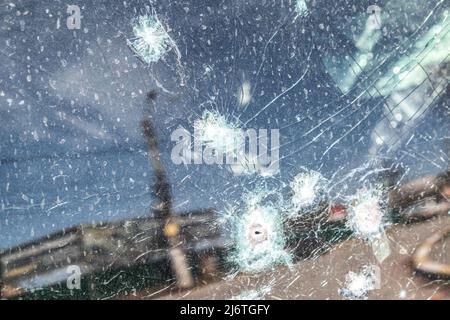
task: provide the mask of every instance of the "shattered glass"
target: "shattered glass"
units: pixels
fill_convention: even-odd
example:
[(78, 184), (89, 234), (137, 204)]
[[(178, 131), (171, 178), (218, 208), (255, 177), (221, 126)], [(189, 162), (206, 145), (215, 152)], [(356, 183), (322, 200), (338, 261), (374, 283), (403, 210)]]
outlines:
[[(109, 299), (125, 298), (262, 299), (397, 299), (450, 298), (449, 281), (441, 278), (444, 269), (426, 269), (434, 260), (448, 263), (447, 230), (450, 226), (450, 94), (450, 2), (446, 0), (239, 0), (221, 1), (193, 0), (147, 0), (125, 1), (87, 0), (20, 0), (0, 3), (0, 53), (3, 59), (0, 75), (0, 274), (1, 297)], [(415, 250), (433, 234), (440, 242), (432, 249)], [(431, 281), (423, 273), (439, 277)]]

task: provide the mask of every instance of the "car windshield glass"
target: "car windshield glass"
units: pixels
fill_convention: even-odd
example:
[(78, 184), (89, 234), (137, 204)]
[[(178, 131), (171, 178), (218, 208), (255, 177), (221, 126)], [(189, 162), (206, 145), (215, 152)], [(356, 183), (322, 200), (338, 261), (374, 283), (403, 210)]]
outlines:
[[(450, 143), (450, 115), (448, 85), (450, 70), (450, 11), (449, 1), (389, 0), (294, 0), (246, 1), (162, 0), (112, 1), (19, 0), (0, 4), (0, 52), (2, 59), (0, 74), (0, 252), (11, 254), (23, 246), (47, 246), (72, 232), (84, 247), (101, 247), (93, 267), (81, 266), (93, 274), (111, 262), (98, 258), (103, 255), (121, 260), (120, 246), (136, 248), (148, 240), (152, 251), (173, 247), (176, 238), (183, 234), (184, 251), (197, 253), (221, 249), (217, 263), (225, 276), (241, 272), (258, 273), (327, 252), (333, 243), (352, 237), (382, 244), (373, 246), (375, 261), (381, 262), (394, 250), (383, 235), (399, 219), (391, 213), (406, 207), (404, 193), (395, 193), (401, 186), (426, 176), (439, 180), (449, 169)], [(123, 265), (168, 258), (164, 270), (173, 270), (176, 252), (170, 249), (166, 255), (148, 254), (150, 247), (141, 247)], [(31, 288), (47, 286), (53, 267), (47, 266), (40, 281), (22, 280), (22, 287)], [(279, 282), (279, 275), (270, 275), (264, 288), (258, 287), (255, 294), (261, 295)], [(450, 192), (438, 183), (424, 183), (426, 191), (435, 185), (444, 199)], [(373, 274), (369, 260), (361, 273)], [(188, 261), (196, 269), (201, 269), (200, 259)], [(341, 296), (358, 296), (357, 292), (343, 290)], [(96, 228), (117, 233), (97, 233)]]

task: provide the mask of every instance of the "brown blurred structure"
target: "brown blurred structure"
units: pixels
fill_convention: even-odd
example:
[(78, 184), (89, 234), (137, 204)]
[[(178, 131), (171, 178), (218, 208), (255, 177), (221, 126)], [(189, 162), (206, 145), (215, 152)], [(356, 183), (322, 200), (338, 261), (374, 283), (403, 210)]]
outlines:
[[(95, 225), (83, 225), (65, 230), (21, 246), (4, 251), (0, 255), (0, 267), (3, 286), (0, 296), (4, 298), (19, 296), (32, 290), (41, 289), (59, 283), (65, 283), (69, 275), (66, 271), (68, 266), (75, 265), (79, 267), (83, 276), (91, 274), (116, 270), (126, 270), (137, 265), (148, 265), (157, 264), (171, 259), (171, 248), (160, 244), (161, 231), (164, 227), (166, 220), (154, 218), (143, 218)], [(214, 256), (216, 250), (220, 250), (225, 242), (220, 236), (219, 227), (215, 222), (215, 213), (211, 210), (191, 212), (172, 217), (172, 223), (176, 223), (179, 227), (178, 239), (184, 248), (184, 254)]]
[(393, 209), (399, 211), (400, 216), (403, 220), (410, 221), (425, 219), (438, 215), (447, 214), (450, 210), (450, 173), (446, 172), (436, 176), (426, 176), (412, 181), (392, 190), (389, 195), (389, 206)]

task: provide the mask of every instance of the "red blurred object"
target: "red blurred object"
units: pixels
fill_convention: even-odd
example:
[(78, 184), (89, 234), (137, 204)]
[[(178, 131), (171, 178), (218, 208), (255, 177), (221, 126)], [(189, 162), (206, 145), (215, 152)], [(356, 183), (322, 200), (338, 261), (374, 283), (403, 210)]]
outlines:
[(330, 210), (329, 216), (329, 220), (335, 221), (338, 220), (344, 219), (347, 215), (347, 211), (345, 206), (341, 204), (334, 204), (336, 205), (331, 205)]

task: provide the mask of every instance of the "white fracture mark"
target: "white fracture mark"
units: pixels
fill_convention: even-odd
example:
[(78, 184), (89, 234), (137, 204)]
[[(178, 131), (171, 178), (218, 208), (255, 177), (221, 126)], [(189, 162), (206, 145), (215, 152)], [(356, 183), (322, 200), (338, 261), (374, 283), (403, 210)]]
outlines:
[(260, 203), (262, 195), (266, 193), (262, 190), (259, 192), (246, 196), (246, 202), (244, 214), (234, 218), (234, 234), (236, 250), (232, 256), (232, 261), (237, 264), (242, 271), (247, 272), (258, 272), (266, 270), (276, 264), (290, 264), (292, 260), (291, 255), (285, 251), (285, 244), (286, 240), (283, 228), (283, 219), (281, 214), (274, 205)]
[(339, 292), (342, 296), (348, 299), (367, 299), (367, 296), (370, 291), (380, 288), (380, 271), (379, 267), (372, 265), (365, 265), (359, 273), (355, 273), (351, 271), (346, 275), (345, 288), (340, 289)]
[(195, 133), (202, 144), (223, 153), (236, 153), (239, 146), (238, 144), (243, 140), (243, 133), (240, 129), (238, 124), (228, 119), (224, 116), (215, 111), (210, 111), (208, 110), (203, 113), (202, 117), (194, 122), (194, 127)]
[(155, 13), (151, 15), (144, 15), (137, 18), (133, 27), (134, 38), (128, 41), (130, 48), (145, 62), (149, 64), (160, 60), (173, 46), (172, 40)]
[(375, 188), (370, 189), (362, 189), (358, 191), (351, 201), (351, 204), (348, 209), (348, 219), (347, 224), (355, 233), (357, 235), (369, 240), (379, 235), (383, 229), (385, 220), (381, 197), (381, 191)]

